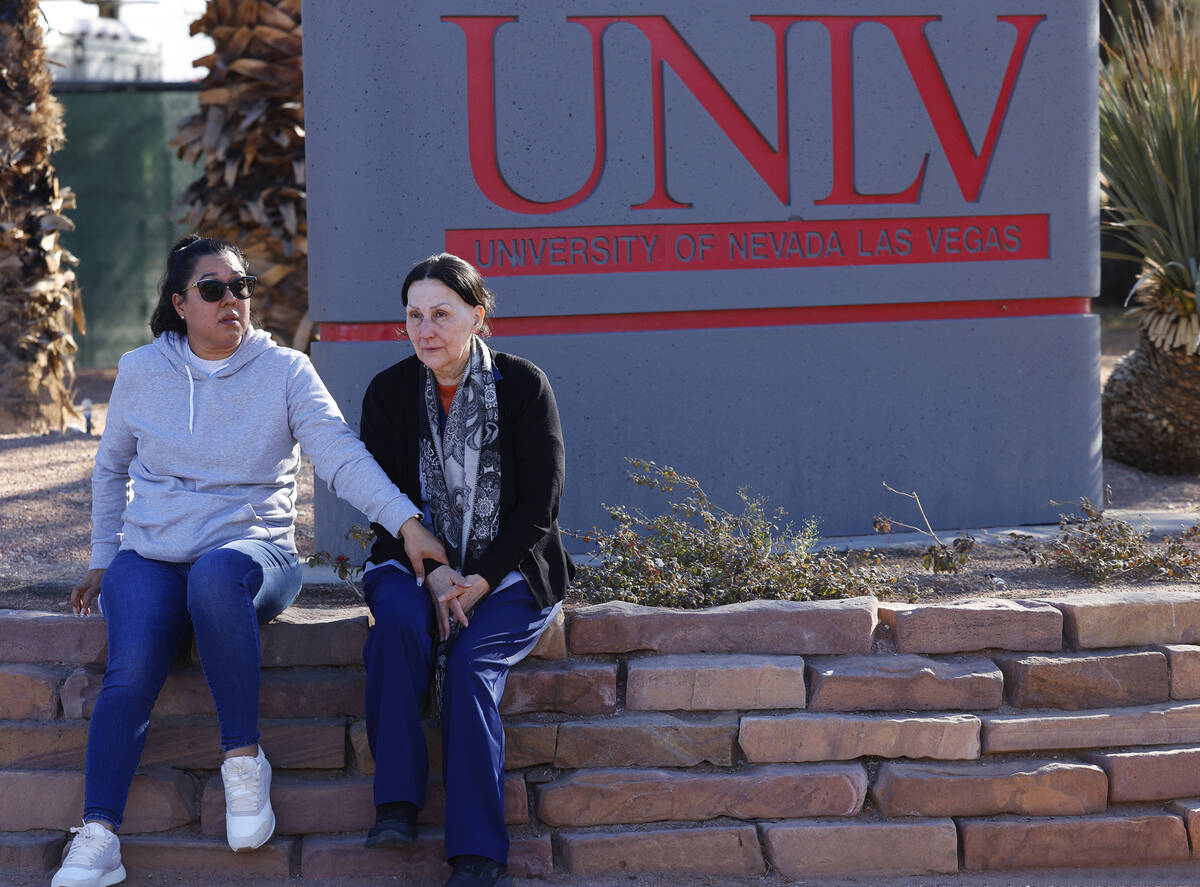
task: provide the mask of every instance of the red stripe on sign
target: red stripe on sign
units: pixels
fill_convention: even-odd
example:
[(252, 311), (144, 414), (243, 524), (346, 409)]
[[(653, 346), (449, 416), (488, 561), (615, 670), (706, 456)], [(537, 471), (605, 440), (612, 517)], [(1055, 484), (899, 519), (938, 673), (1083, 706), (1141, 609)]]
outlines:
[[(904, 322), (961, 319), (989, 319), (1087, 314), (1090, 310), (1089, 299), (1080, 297), (1008, 300), (960, 301), (720, 310), (496, 318), (490, 321), (494, 336), (557, 335), (682, 330), (884, 322)], [(357, 342), (390, 341), (402, 338), (402, 325), (398, 323), (320, 323), (320, 338), (326, 342)]]
[(446, 250), (471, 262), (487, 276), (526, 276), (858, 266), (995, 261), (1041, 260), (1049, 257), (1049, 217), (1044, 214), (1024, 215), (888, 218), (813, 221), (655, 224), (546, 228), (454, 229), (445, 231)]

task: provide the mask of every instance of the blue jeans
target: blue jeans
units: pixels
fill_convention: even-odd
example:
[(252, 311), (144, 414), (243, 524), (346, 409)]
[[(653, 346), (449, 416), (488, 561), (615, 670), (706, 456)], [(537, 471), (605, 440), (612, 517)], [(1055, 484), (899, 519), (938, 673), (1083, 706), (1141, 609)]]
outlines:
[(236, 541), (210, 551), (191, 564), (149, 560), (128, 549), (119, 552), (104, 573), (99, 602), (106, 621), (108, 644), (107, 671), (89, 724), (84, 820), (102, 820), (117, 829), (121, 824), (131, 782), (144, 749), (151, 711), (172, 663), (194, 633), (204, 674), (212, 694), (220, 725), (222, 751), (257, 744), (260, 650), (258, 625), (281, 613), (299, 595), (302, 573), (296, 558), (268, 542)]
[[(461, 630), (448, 657), (441, 724), (443, 781), (446, 793), (445, 847), (447, 859), (466, 854), (481, 855), (506, 865), (509, 843), (504, 817), (504, 733), (499, 710), (509, 670), (531, 651), (561, 605), (539, 609), (526, 583), (519, 582), (485, 596), (468, 615), (469, 626)], [(369, 571), (364, 578), (364, 594), (375, 619), (363, 652), (367, 675), (365, 711), (368, 741), (376, 764), (374, 790), (376, 804), (405, 801), (423, 808), (428, 778), (428, 760), (420, 709), (429, 687), (436, 644), (436, 615), (430, 594), (407, 573), (388, 564)]]

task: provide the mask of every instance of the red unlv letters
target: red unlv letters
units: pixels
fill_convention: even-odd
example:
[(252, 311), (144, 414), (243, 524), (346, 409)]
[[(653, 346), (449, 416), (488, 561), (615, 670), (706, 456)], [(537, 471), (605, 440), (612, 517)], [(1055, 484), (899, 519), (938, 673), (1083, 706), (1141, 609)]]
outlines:
[(925, 26), (941, 18), (935, 15), (835, 16), (754, 15), (749, 18), (770, 28), (774, 36), (777, 115), (774, 149), (665, 16), (572, 16), (566, 20), (586, 29), (591, 39), (595, 153), (589, 177), (575, 193), (551, 202), (534, 202), (516, 193), (504, 180), (497, 160), (493, 39), (500, 26), (516, 21), (516, 16), (442, 16), (442, 20), (457, 25), (466, 35), (467, 90), (470, 164), (478, 187), (491, 202), (504, 209), (525, 214), (550, 214), (578, 205), (596, 189), (605, 163), (605, 101), (602, 73), (602, 38), (607, 26), (620, 23), (632, 24), (647, 38), (650, 47), (653, 95), (654, 190), (648, 199), (631, 209), (662, 209), (690, 207), (667, 192), (663, 88), (664, 64), (669, 66), (782, 204), (790, 203), (788, 159), (786, 33), (797, 23), (814, 23), (824, 27), (830, 39), (833, 165), (831, 191), (816, 204), (912, 204), (918, 201), (929, 157), (914, 159), (915, 177), (909, 188), (890, 194), (861, 193), (854, 181), (855, 136), (853, 111), (852, 36), (857, 25), (869, 22), (885, 26), (895, 40), (965, 201), (977, 202), (1032, 34), (1045, 15), (1007, 15), (996, 19), (1015, 30), (1015, 39), (980, 150), (976, 153), (925, 33)]

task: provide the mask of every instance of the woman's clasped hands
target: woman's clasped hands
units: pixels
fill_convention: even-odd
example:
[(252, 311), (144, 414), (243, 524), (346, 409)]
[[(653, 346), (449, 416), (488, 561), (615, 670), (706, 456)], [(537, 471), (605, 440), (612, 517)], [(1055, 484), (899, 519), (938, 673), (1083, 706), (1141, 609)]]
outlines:
[(441, 566), (427, 575), (425, 583), (432, 597), (437, 613), (440, 639), (444, 641), (450, 637), (451, 619), (466, 627), (469, 623), (467, 615), (479, 601), (485, 597), (491, 589), (490, 584), (480, 574), (474, 574), (464, 577), (450, 566)]

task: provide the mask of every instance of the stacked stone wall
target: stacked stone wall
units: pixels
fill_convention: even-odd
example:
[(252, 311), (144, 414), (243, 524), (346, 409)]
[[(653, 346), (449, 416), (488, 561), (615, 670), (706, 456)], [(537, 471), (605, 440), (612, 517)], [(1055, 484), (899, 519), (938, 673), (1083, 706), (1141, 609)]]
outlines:
[[(1200, 591), (1086, 593), (1060, 599), (893, 605), (870, 598), (814, 603), (756, 602), (700, 611), (675, 611), (618, 603), (578, 608), (552, 627), (531, 658), (512, 672), (505, 697), (506, 815), (514, 841), (509, 863), (515, 876), (653, 871), (715, 875), (778, 873), (786, 876), (901, 875), (1041, 867), (1142, 866), (1187, 861), (1200, 834)], [(219, 874), (301, 878), (392, 873), (444, 876), (439, 736), (427, 729), (432, 775), (420, 840), (410, 850), (364, 851), (361, 840), (373, 821), (372, 772), (363, 721), (362, 649), (368, 617), (293, 609), (263, 630), (262, 743), (275, 769), (276, 837), (260, 852), (233, 856), (224, 843), (217, 731), (211, 701), (193, 649), (173, 670), (155, 708), (147, 749), (130, 798), (121, 846), (131, 872), (201, 867)], [(106, 650), (103, 620), (23, 611), (0, 611), (0, 870), (52, 868), (82, 808), (87, 722), (98, 693)]]

